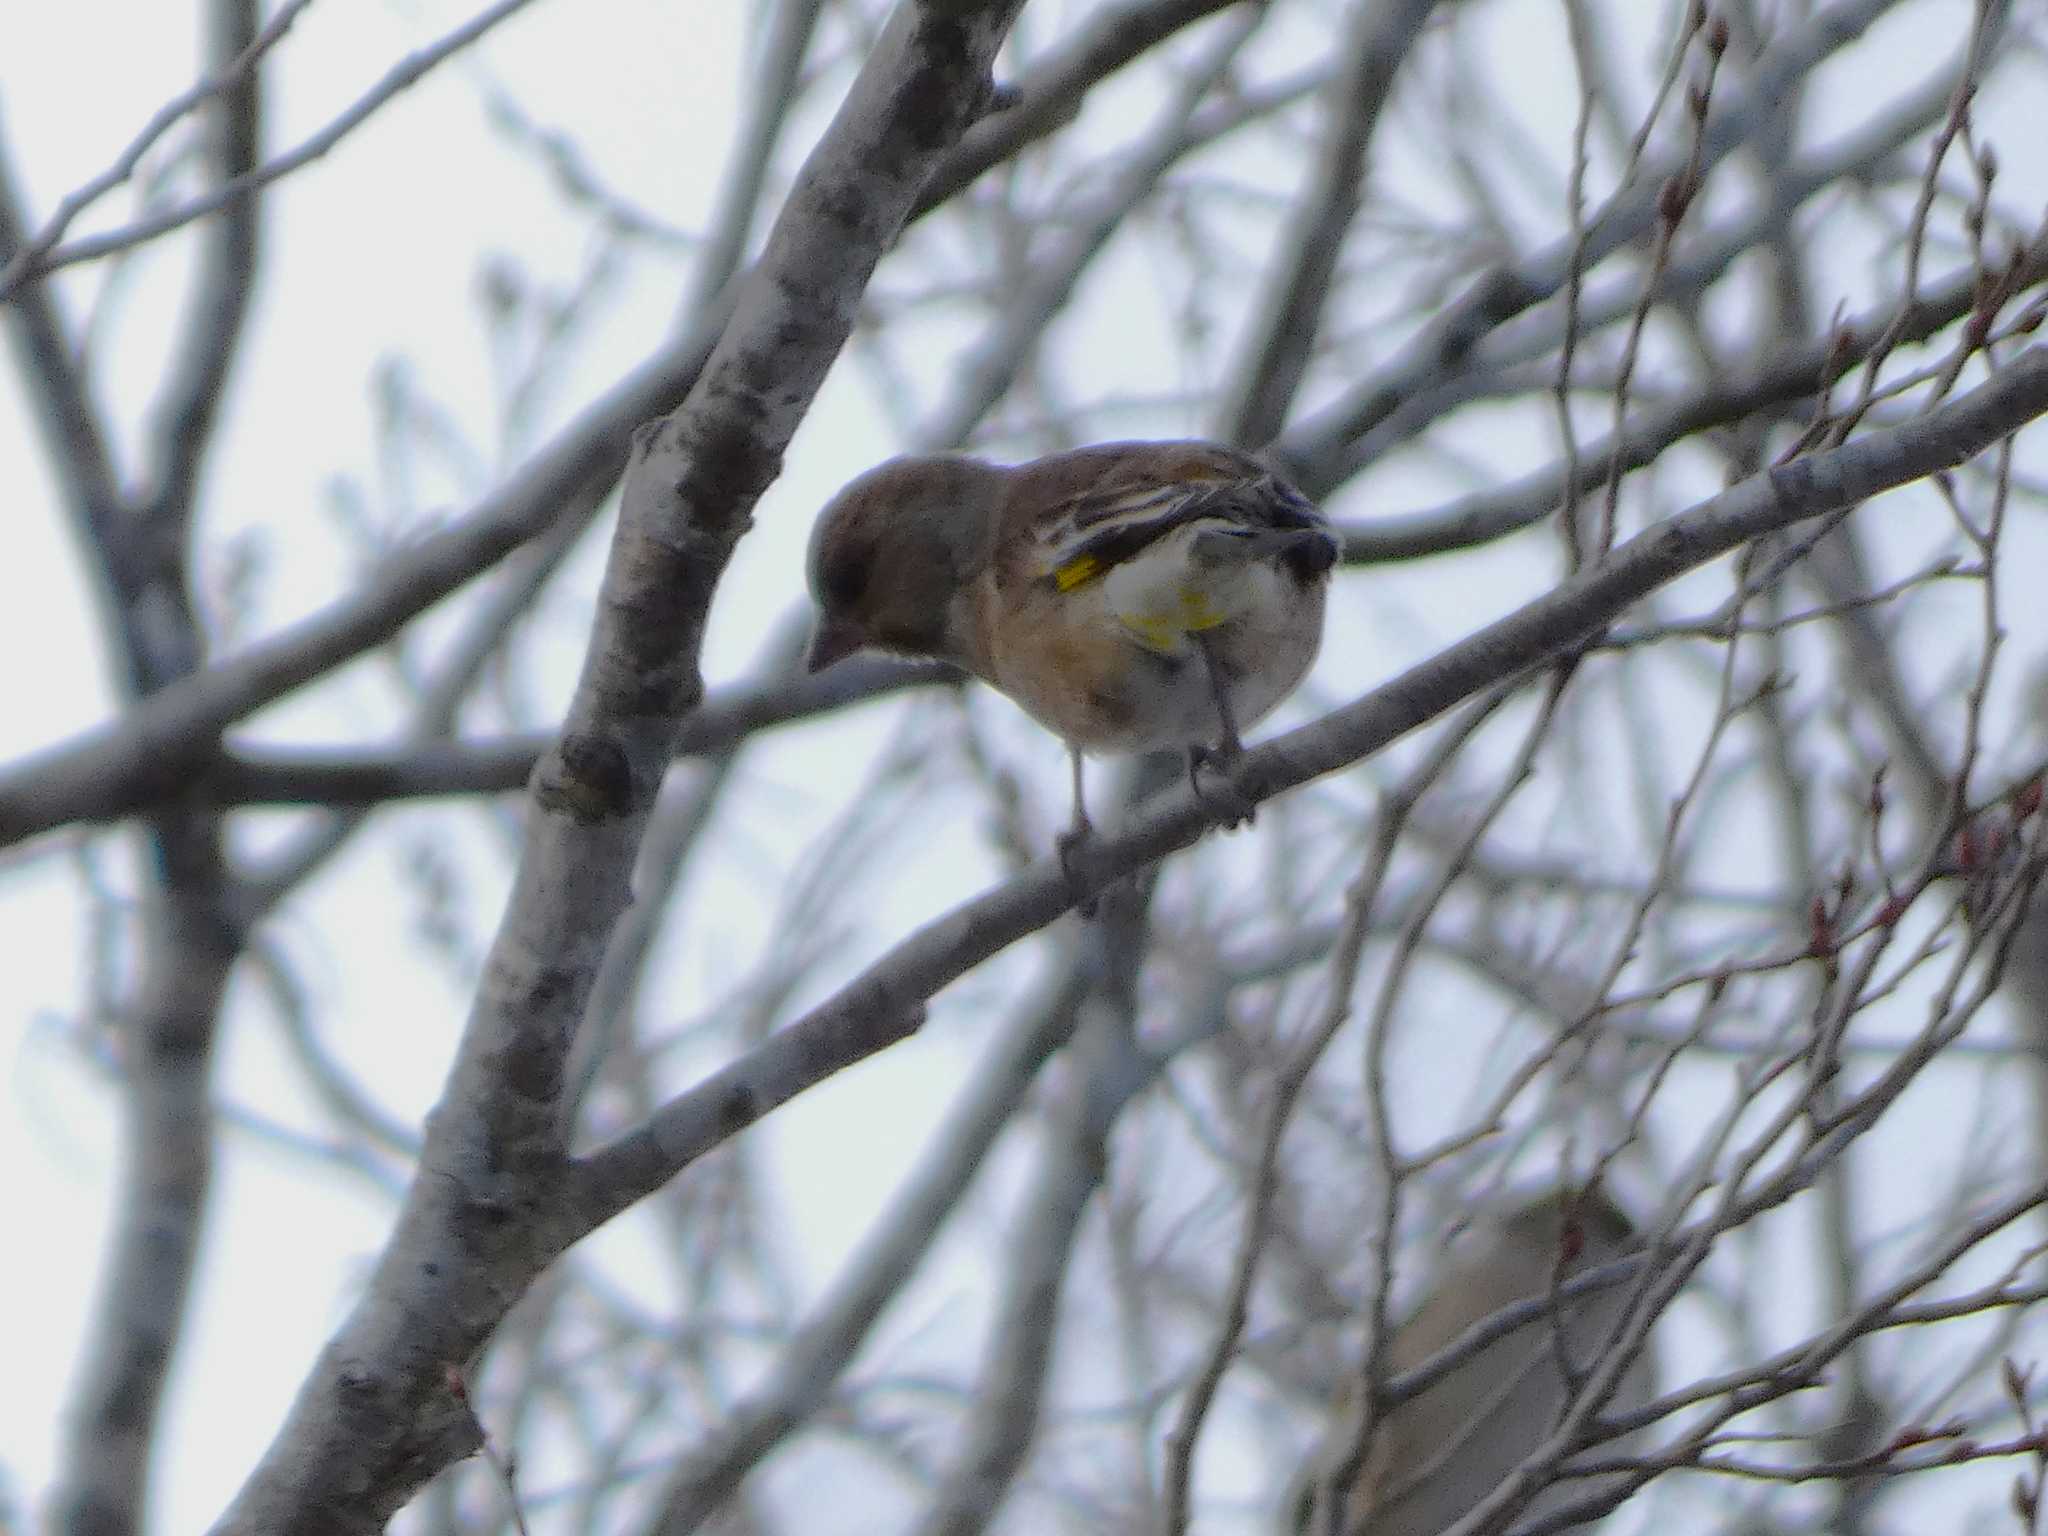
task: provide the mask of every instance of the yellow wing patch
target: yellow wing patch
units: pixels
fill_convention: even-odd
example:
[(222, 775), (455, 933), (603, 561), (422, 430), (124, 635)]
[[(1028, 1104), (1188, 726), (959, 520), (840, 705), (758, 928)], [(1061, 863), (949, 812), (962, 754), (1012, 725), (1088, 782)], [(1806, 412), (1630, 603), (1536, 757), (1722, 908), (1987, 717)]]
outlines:
[(1088, 582), (1101, 574), (1103, 568), (1101, 563), (1094, 555), (1084, 555), (1058, 567), (1053, 575), (1058, 591), (1067, 592)]

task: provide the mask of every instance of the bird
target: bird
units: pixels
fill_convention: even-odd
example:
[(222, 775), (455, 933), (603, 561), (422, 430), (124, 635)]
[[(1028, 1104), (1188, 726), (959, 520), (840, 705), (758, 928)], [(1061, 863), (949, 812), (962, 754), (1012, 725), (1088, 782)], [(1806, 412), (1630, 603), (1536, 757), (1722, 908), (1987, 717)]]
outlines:
[[(1558, 1325), (1547, 1316), (1532, 1320), (1482, 1348), (1416, 1396), (1390, 1408), (1375, 1433), (1365, 1463), (1341, 1490), (1332, 1485), (1359, 1435), (1355, 1374), (1348, 1372), (1325, 1437), (1299, 1475), (1280, 1522), (1282, 1536), (1334, 1530), (1344, 1536), (1431, 1536), (1456, 1524), (1550, 1436), (1568, 1396), (1558, 1357)], [(1383, 1362), (1389, 1376), (1415, 1369), (1484, 1319), (1514, 1303), (1547, 1295), (1553, 1284), (1627, 1254), (1640, 1245), (1636, 1227), (1617, 1205), (1598, 1192), (1552, 1189), (1475, 1222), (1463, 1248), (1438, 1267), (1417, 1307), (1392, 1331)], [(1563, 1344), (1577, 1371), (1588, 1370), (1632, 1296), (1625, 1282), (1561, 1304)], [(1627, 1368), (1606, 1408), (1610, 1413), (1639, 1409), (1654, 1396), (1655, 1362), (1647, 1346)], [(1529, 1520), (1596, 1489), (1595, 1479), (1568, 1479), (1548, 1490), (1516, 1518)], [(1329, 1524), (1318, 1501), (1335, 1491), (1344, 1513)]]
[[(1327, 516), (1271, 466), (1213, 441), (1106, 442), (1006, 466), (958, 453), (896, 457), (854, 479), (819, 512), (810, 543), (806, 570), (817, 613), (806, 662), (813, 673), (863, 648), (952, 663), (1002, 692), (1067, 744), (1074, 815), (1057, 843), (1062, 866), (1077, 886), (1071, 856), (1092, 833), (1085, 797), (1082, 756), (1182, 749), (1193, 791), (1228, 826), (1250, 820), (1252, 807), (1228, 775), (1242, 751), (1242, 732), (1274, 709), (1306, 675), (1320, 645), (1327, 591), (1341, 543)], [(1225, 777), (1221, 791), (1207, 792), (1199, 771), (1206, 763)]]

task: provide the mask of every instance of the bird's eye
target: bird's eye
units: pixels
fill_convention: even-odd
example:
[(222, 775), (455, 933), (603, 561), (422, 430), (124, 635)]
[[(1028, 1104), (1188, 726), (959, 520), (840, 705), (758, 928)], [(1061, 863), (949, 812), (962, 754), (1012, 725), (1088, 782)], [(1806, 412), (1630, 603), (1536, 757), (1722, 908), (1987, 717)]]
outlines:
[(824, 563), (820, 572), (819, 595), (827, 608), (834, 611), (845, 611), (858, 606), (870, 583), (876, 553), (871, 545), (860, 543), (836, 549)]

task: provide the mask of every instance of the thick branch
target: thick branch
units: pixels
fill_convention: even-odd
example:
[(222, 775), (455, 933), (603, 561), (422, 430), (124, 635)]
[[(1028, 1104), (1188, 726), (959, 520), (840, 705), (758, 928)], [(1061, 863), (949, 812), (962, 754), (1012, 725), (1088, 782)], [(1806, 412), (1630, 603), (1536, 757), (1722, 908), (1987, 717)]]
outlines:
[(695, 378), (718, 332), (714, 330), (678, 341), (625, 381), (460, 523), (425, 537), (367, 576), (357, 592), (248, 650), (172, 684), (107, 724), (33, 756), (0, 776), (0, 847), (73, 820), (103, 819), (174, 793), (206, 762), (223, 728), (395, 635), (424, 611), (551, 526), (563, 509), (593, 506), (581, 493), (594, 481), (610, 482), (626, 449), (631, 423), (674, 405)]
[(760, 494), (851, 325), (863, 288), (937, 160), (987, 101), (989, 65), (1013, 7), (1001, 5), (961, 22), (900, 8), (797, 182), (719, 344), (681, 410), (636, 434), (619, 526), (600, 599), (599, 618), (561, 741), (538, 767), (516, 885), (396, 1231), (361, 1302), (316, 1364), (278, 1437), (218, 1528), (233, 1533), (376, 1532), (428, 1476), (478, 1443), (461, 1382), (510, 1306), (574, 1234), (559, 1218), (565, 1061), (597, 970), (628, 895), (628, 875), (683, 714), (701, 697), (697, 655), (711, 594)]
[[(621, 470), (633, 425), (679, 405), (731, 317), (737, 282), (682, 335), (664, 346), (463, 517), (400, 553), (352, 593), (278, 634), (165, 690), (113, 721), (33, 756), (0, 775), (0, 848), (74, 821), (112, 818), (181, 790), (204, 765), (224, 728), (390, 639), (421, 614), (551, 527), (567, 508), (594, 505), (593, 487), (609, 486)], [(1228, 5), (1231, 0), (1167, 0), (1106, 12), (1018, 84), (1014, 106), (981, 119), (941, 159), (914, 206), (919, 218), (958, 193), (993, 165), (1062, 126), (1091, 87), (1179, 30)]]
[[(552, 738), (538, 732), (479, 741), (427, 741), (368, 747), (231, 747), (195, 781), (194, 792), (210, 805), (276, 804), (362, 807), (400, 799), (508, 793), (523, 788)], [(907, 689), (956, 684), (961, 675), (948, 666), (876, 656), (860, 657), (823, 673), (714, 690), (685, 720), (676, 740), (676, 756), (690, 758), (723, 756), (756, 732), (797, 723)]]

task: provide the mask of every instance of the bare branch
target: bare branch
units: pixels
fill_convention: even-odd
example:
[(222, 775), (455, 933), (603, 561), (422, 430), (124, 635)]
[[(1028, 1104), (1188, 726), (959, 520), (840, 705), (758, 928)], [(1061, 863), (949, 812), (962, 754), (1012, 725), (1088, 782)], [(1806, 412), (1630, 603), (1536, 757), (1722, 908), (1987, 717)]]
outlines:
[[(509, 793), (523, 788), (550, 740), (542, 733), (489, 740), (460, 740), (361, 748), (229, 746), (212, 765), (201, 770), (193, 788), (200, 799), (212, 805), (279, 804), (367, 806), (411, 798)], [(945, 666), (877, 656), (859, 658), (824, 674), (782, 677), (712, 691), (682, 725), (676, 751), (678, 759), (721, 756), (756, 734), (913, 689), (958, 685), (959, 673)], [(141, 808), (130, 804), (109, 813), (119, 815)]]
[[(110, 818), (179, 790), (205, 762), (224, 728), (396, 635), (423, 611), (456, 591), (529, 540), (545, 535), (570, 508), (590, 509), (621, 470), (633, 425), (677, 406), (694, 383), (732, 313), (738, 280), (688, 330), (662, 347), (460, 519), (421, 538), (364, 581), (363, 588), (282, 632), (165, 689), (108, 724), (0, 774), (0, 848), (72, 821)], [(914, 216), (922, 217), (1002, 159), (1057, 128), (1089, 88), (1176, 31), (1227, 5), (1230, 0), (1162, 0), (1106, 13), (1021, 85), (1015, 107), (985, 116), (945, 155), (919, 195)]]
[[(1353, 471), (1349, 446), (1398, 408), (1409, 395), (1461, 370), (1478, 344), (1503, 323), (1561, 291), (1578, 263), (1590, 267), (1656, 227), (1660, 187), (1678, 167), (1660, 163), (1620, 189), (1586, 222), (1582, 237), (1561, 241), (1512, 266), (1496, 267), (1477, 280), (1387, 367), (1293, 429), (1279, 448), (1289, 468), (1311, 494), (1322, 494)], [(1771, 119), (1779, 92), (1864, 33), (1899, 0), (1841, 0), (1778, 42), (1768, 65), (1740, 92), (1724, 92), (1701, 137), (1699, 163), (1702, 176)]]
[(1220, 414), (1224, 440), (1260, 446), (1276, 438), (1309, 364), (1347, 232), (1364, 198), (1367, 150), (1399, 69), (1437, 5), (1437, 0), (1399, 0), (1394, 5), (1355, 0), (1343, 38), (1340, 59), (1322, 95), (1324, 131), (1309, 182), (1276, 244), (1279, 258), (1262, 300), (1254, 308), (1245, 361), (1232, 370), (1236, 393)]
[(1004, 6), (964, 24), (898, 12), (798, 181), (727, 329), (684, 409), (639, 433), (597, 629), (561, 741), (538, 768), (519, 878), (400, 1221), (363, 1299), (317, 1363), (272, 1447), (217, 1529), (223, 1532), (375, 1531), (429, 1474), (476, 1445), (476, 1421), (452, 1389), (517, 1296), (571, 1235), (551, 1209), (564, 1169), (558, 1099), (583, 1004), (627, 894), (626, 878), (681, 716), (702, 694), (696, 658), (711, 592), (805, 408), (850, 328), (860, 293), (940, 153), (984, 105), (990, 61), (1011, 17)]
[[(1713, 428), (1730, 426), (1753, 414), (1787, 410), (1811, 398), (1854, 369), (1867, 354), (1897, 306), (1885, 304), (1840, 325), (1831, 336), (1776, 353), (1753, 375), (1716, 384), (1670, 403), (1638, 412), (1620, 434), (1580, 448), (1581, 459), (1604, 459), (1626, 471), (1651, 466), (1671, 445)], [(1345, 559), (1359, 564), (1399, 560), (1483, 544), (1533, 525), (1560, 505), (1568, 467), (1560, 464), (1432, 510), (1344, 524)], [(1910, 306), (1900, 333), (1906, 341), (1925, 341), (1973, 312), (1979, 289), (1976, 273), (1963, 271)], [(2019, 265), (2022, 286), (2029, 288), (2048, 282), (2048, 237), (2023, 251)]]
[[(100, 1533), (141, 1530), (149, 1507), (148, 1474), (165, 1384), (178, 1355), (211, 1180), (215, 1130), (211, 1104), (212, 1052), (228, 976), (243, 944), (221, 818), (206, 811), (173, 805), (149, 818), (153, 863), (142, 975), (124, 1012), (125, 1105), (122, 1178), (89, 1348), (73, 1386), (58, 1508), (67, 1530)], [(102, 586), (110, 594), (118, 663), (131, 689), (146, 697), (201, 665), (204, 643), (190, 573), (191, 494), (199, 463), (214, 439), (219, 392), (240, 342), (258, 258), (254, 204), (245, 204), (204, 245), (185, 334), (169, 374), (159, 485), (151, 502), (77, 509)], [(206, 8), (206, 54), (230, 66), (208, 105), (215, 177), (229, 179), (259, 155), (259, 96), (254, 73), (231, 65), (250, 56), (261, 36), (257, 0), (212, 0)]]
[[(528, 4), (529, 0), (500, 0), (442, 38), (399, 61), (370, 90), (302, 144), (182, 204), (107, 233), (49, 246), (30, 245), (0, 275), (0, 303), (6, 302), (20, 285), (68, 266), (99, 259), (134, 248), (213, 213), (226, 209), (325, 155), (389, 101)], [(196, 88), (201, 97), (219, 90), (218, 85)], [(54, 232), (61, 237), (63, 224), (53, 221)]]
[(0, 240), (0, 305), (13, 301), (42, 268), (41, 263), (81, 212), (134, 175), (144, 155), (179, 121), (213, 99), (250, 78), (264, 54), (279, 43), (312, 0), (286, 0), (247, 47), (218, 72), (202, 80), (158, 108), (107, 170), (69, 193), (33, 238)]
[[(1350, 765), (1484, 689), (1542, 663), (1666, 582), (1764, 534), (1795, 526), (1966, 461), (2048, 411), (2048, 345), (2021, 353), (1978, 389), (1939, 410), (1755, 476), (1623, 543), (1604, 562), (1329, 716), (1248, 752), (1238, 771), (1239, 786), (1254, 804)], [(572, 1225), (584, 1231), (603, 1223), (713, 1147), (809, 1087), (899, 1039), (933, 993), (1072, 906), (1077, 894), (1057, 860), (1050, 860), (912, 934), (837, 994), (755, 1051), (664, 1106), (651, 1123), (582, 1159), (569, 1199)], [(1207, 810), (1183, 789), (1163, 796), (1134, 826), (1089, 852), (1083, 877), (1096, 890), (1198, 840), (1212, 825)]]

